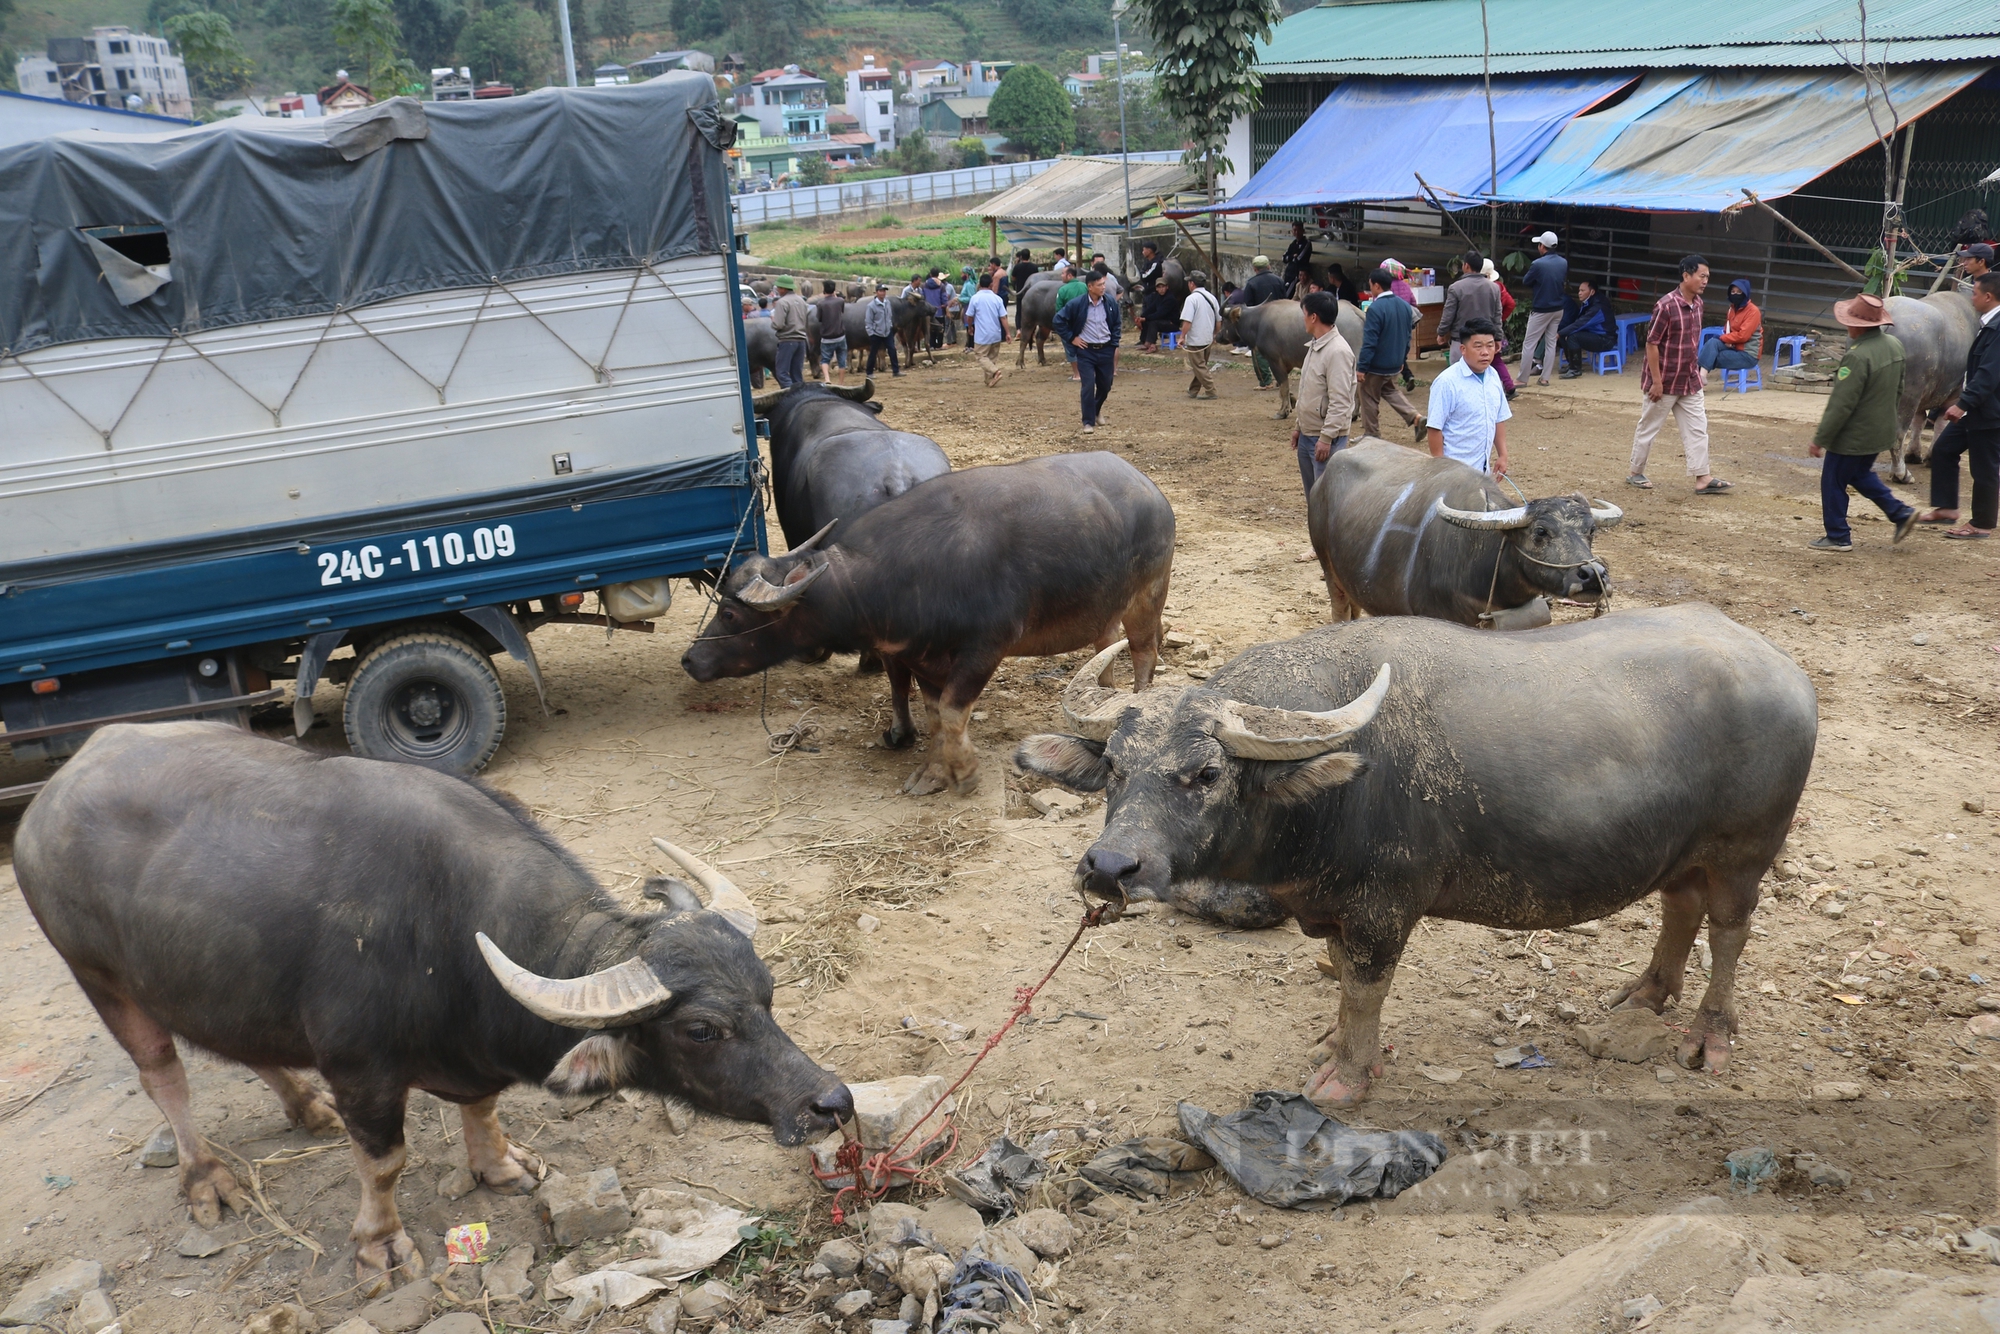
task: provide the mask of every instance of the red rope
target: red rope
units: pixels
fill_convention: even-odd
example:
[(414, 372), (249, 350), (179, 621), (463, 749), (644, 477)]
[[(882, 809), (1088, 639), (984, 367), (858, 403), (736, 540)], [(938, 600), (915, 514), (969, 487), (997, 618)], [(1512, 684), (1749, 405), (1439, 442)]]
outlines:
[(830, 1215), (837, 1226), (846, 1220), (841, 1200), (851, 1192), (869, 1200), (880, 1199), (899, 1183), (898, 1174), (910, 1182), (918, 1177), (930, 1148), (948, 1133), (951, 1142), (935, 1158), (949, 1156), (957, 1147), (958, 1131), (950, 1115), (911, 1153), (901, 1153), (904, 1145), (966, 1081), (1017, 1022), (1030, 1012), (1033, 1001), (1074, 949), (1086, 930), (1099, 924), (1111, 906), (1107, 903), (1086, 910), (1071, 940), (1036, 984), (1015, 989), (1015, 1008), (985, 1043), (964, 1072), (891, 1147), (867, 1157), (858, 1139), (849, 1139), (836, 1154), (834, 1171), (823, 1173), (815, 1162), (810, 1169), (823, 1184), (846, 1176), (850, 1183), (837, 1190)]

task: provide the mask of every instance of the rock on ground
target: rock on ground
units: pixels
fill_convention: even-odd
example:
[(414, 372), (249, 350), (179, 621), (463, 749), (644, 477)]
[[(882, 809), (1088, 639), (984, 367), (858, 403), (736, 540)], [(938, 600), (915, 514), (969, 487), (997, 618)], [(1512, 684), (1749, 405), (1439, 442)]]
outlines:
[(334, 1327), (328, 1334), (384, 1334), (367, 1320), (357, 1316), (344, 1321)]
[(558, 1246), (573, 1246), (589, 1240), (618, 1236), (631, 1227), (631, 1213), (614, 1168), (601, 1168), (578, 1181), (552, 1171), (536, 1191), (538, 1207)]
[(1015, 1232), (1002, 1228), (993, 1228), (986, 1231), (968, 1252), (969, 1257), (983, 1257), (1012, 1268), (1025, 1275), (1033, 1273), (1036, 1263), (1036, 1255)]
[(679, 1291), (678, 1302), (682, 1317), (702, 1321), (714, 1320), (735, 1305), (736, 1293), (721, 1282), (710, 1280), (697, 1287), (684, 1287)]
[(874, 1295), (870, 1290), (859, 1289), (843, 1295), (832, 1303), (832, 1311), (843, 1320), (870, 1308), (874, 1303)]
[(243, 1334), (315, 1334), (321, 1326), (318, 1317), (307, 1307), (294, 1303), (277, 1303), (262, 1309), (250, 1317), (243, 1327)]
[(0, 1326), (19, 1326), (40, 1324), (74, 1307), (86, 1292), (103, 1287), (104, 1271), (98, 1262), (86, 1259), (74, 1261), (45, 1271), (24, 1285), (0, 1313)]
[(452, 1312), (431, 1321), (422, 1327), (421, 1334), (489, 1334), (484, 1321), (477, 1315), (467, 1312)]
[(1752, 1276), (1735, 1292), (1723, 1317), (1713, 1328), (1712, 1334), (1792, 1334), (1809, 1327), (1815, 1334), (1873, 1334), (1886, 1330), (1924, 1331), (1928, 1334), (1989, 1334), (1995, 1326), (1994, 1312), (2000, 1311), (2000, 1278), (1972, 1275), (1942, 1279), (1879, 1268), (1851, 1280), (1828, 1272), (1805, 1277), (1775, 1275)]
[(837, 1278), (848, 1278), (858, 1271), (862, 1257), (861, 1248), (853, 1242), (843, 1239), (836, 1239), (824, 1243), (816, 1254), (815, 1262), (824, 1267), (831, 1276)]
[(1077, 1230), (1067, 1217), (1055, 1210), (1046, 1208), (1030, 1211), (1002, 1226), (1043, 1259), (1059, 1259), (1068, 1253), (1077, 1235)]
[(534, 1294), (534, 1286), (528, 1274), (534, 1260), (534, 1248), (526, 1244), (517, 1244), (506, 1251), (502, 1256), (483, 1265), (483, 1290), (494, 1301), (528, 1300)]
[(976, 1242), (986, 1227), (978, 1211), (955, 1199), (943, 1197), (923, 1207), (920, 1224), (945, 1252), (955, 1259), (960, 1256)]
[(177, 1145), (170, 1125), (162, 1123), (147, 1140), (141, 1151), (139, 1160), (143, 1166), (151, 1168), (171, 1168), (179, 1165)]
[(1595, 1058), (1635, 1063), (1644, 1063), (1673, 1050), (1677, 1043), (1676, 1035), (1659, 1016), (1645, 1009), (1622, 1009), (1613, 1012), (1597, 1023), (1577, 1025), (1575, 1037), (1587, 1054)]
[(433, 1314), (433, 1304), (439, 1292), (435, 1283), (426, 1278), (417, 1280), (364, 1306), (358, 1315), (383, 1334), (404, 1334), (427, 1323)]
[(468, 1195), (476, 1188), (477, 1183), (468, 1169), (462, 1166), (453, 1168), (444, 1174), (437, 1184), (436, 1191), (439, 1196), (445, 1199), (455, 1201)]
[(79, 1326), (88, 1334), (97, 1334), (118, 1322), (119, 1317), (116, 1307), (101, 1289), (93, 1289), (84, 1293), (72, 1313), (73, 1323)]

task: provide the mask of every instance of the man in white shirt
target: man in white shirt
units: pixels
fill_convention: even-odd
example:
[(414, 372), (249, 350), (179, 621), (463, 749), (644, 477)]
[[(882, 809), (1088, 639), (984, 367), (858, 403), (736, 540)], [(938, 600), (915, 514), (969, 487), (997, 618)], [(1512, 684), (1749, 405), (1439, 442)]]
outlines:
[(1489, 319), (1475, 318), (1463, 322), (1459, 329), (1460, 357), (1432, 382), (1427, 415), (1429, 452), (1435, 457), (1449, 457), (1482, 472), (1504, 475), (1508, 469), (1504, 423), (1512, 416), (1499, 376), (1491, 367), (1499, 349), (1499, 330)]
[(965, 317), (974, 345), (975, 354), (984, 374), (987, 388), (996, 387), (1002, 378), (997, 356), (997, 348), (1009, 335), (1005, 303), (993, 290), (993, 273), (980, 275), (978, 289), (966, 307)]
[(1187, 392), (1189, 397), (1210, 400), (1217, 398), (1210, 362), (1211, 349), (1220, 313), (1219, 303), (1207, 289), (1207, 274), (1198, 270), (1187, 275), (1189, 293), (1182, 308), (1180, 327), (1186, 363), (1192, 375)]

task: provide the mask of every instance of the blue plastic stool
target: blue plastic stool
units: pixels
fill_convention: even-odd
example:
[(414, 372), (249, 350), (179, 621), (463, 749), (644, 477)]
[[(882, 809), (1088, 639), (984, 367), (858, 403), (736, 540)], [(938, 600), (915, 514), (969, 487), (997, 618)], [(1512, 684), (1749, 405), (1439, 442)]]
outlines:
[(1712, 339), (1719, 340), (1726, 331), (1726, 326), (1709, 326), (1701, 329), (1698, 338), (1698, 352)]
[(1602, 376), (1608, 371), (1622, 375), (1624, 364), (1624, 354), (1621, 349), (1615, 348), (1610, 350), (1592, 354), (1591, 358), (1593, 367), (1598, 375)]
[[(1814, 344), (1815, 340), (1805, 335), (1796, 335), (1776, 339), (1773, 361), (1774, 371), (1784, 366), (1796, 366), (1802, 363), (1803, 349)], [(1789, 360), (1783, 360), (1789, 350)]]
[(1746, 393), (1753, 387), (1762, 390), (1761, 359), (1747, 368), (1737, 369), (1721, 368), (1723, 388), (1725, 392), (1732, 386), (1732, 377), (1735, 377), (1735, 387), (1739, 393)]

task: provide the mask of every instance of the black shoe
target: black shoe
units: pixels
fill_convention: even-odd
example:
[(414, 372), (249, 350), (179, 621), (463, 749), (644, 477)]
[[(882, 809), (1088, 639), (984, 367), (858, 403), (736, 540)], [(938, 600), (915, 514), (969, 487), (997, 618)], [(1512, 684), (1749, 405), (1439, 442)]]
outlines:
[(1918, 520), (1918, 511), (1911, 508), (1902, 519), (1896, 521), (1893, 540), (1893, 544), (1900, 544), (1914, 529)]
[(1853, 551), (1852, 542), (1840, 542), (1828, 536), (1824, 536), (1808, 544), (1811, 549), (1822, 551), (1846, 553)]
[(1572, 380), (1582, 377), (1582, 372), (1574, 369), (1567, 369), (1560, 372), (1560, 378), (1564, 380)]

